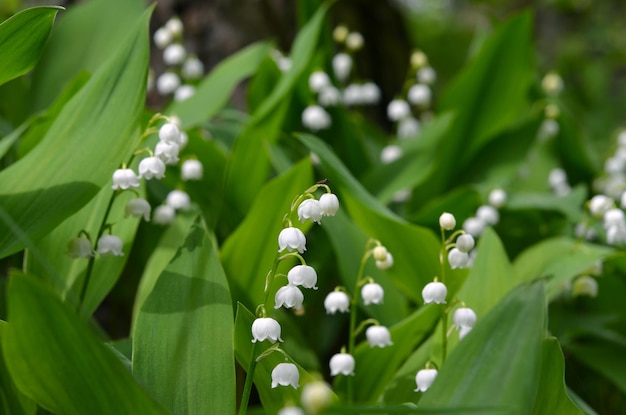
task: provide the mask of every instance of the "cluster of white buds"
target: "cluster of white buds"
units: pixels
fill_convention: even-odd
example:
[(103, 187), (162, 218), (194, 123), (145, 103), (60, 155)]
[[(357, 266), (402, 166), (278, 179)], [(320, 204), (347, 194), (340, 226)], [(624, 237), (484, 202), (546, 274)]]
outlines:
[(300, 203), (297, 209), (298, 216), (300, 221), (304, 223), (307, 219), (316, 223), (321, 224), (321, 218), (324, 216), (334, 216), (339, 208), (339, 202), (337, 197), (334, 193), (325, 193), (317, 200), (313, 198), (307, 198)]
[(537, 133), (537, 137), (539, 141), (545, 141), (554, 137), (559, 133), (560, 127), (557, 119), (560, 113), (557, 100), (556, 99), (563, 89), (563, 79), (555, 72), (550, 72), (543, 77), (541, 84), (542, 88), (548, 102), (544, 110), (544, 119)]
[(497, 188), (491, 191), (488, 196), (488, 204), (479, 206), (474, 216), (467, 218), (463, 223), (462, 227), (465, 232), (475, 238), (480, 237), (487, 227), (496, 225), (500, 221), (499, 209), (505, 205), (507, 200), (507, 195), (504, 190)]
[[(471, 260), (470, 253), (474, 247), (475, 243), (473, 236), (465, 231), (457, 231), (446, 241), (444, 241), (446, 250), (448, 250), (448, 261), (452, 269), (461, 268), (465, 268), (471, 265)], [(442, 232), (455, 230), (456, 225), (456, 219), (451, 213), (445, 212), (440, 215), (439, 224)], [(435, 284), (427, 289), (424, 298), (426, 303), (426, 298), (430, 299), (433, 298), (431, 294)], [(456, 243), (450, 244), (451, 240), (457, 234)], [(490, 206), (482, 206), (479, 210), (487, 208), (493, 208)], [(428, 301), (431, 302), (438, 302), (436, 301)], [(433, 297), (437, 299), (439, 297)]]
[(164, 63), (168, 68), (165, 72), (159, 75), (156, 80), (156, 84), (157, 92), (163, 96), (168, 96), (173, 94), (174, 100), (179, 101), (187, 99), (195, 93), (195, 88), (193, 83), (203, 76), (204, 72), (204, 65), (197, 57), (192, 54), (188, 53), (182, 42), (183, 40), (183, 22), (177, 17), (172, 17), (161, 27), (156, 30), (153, 37), (153, 41), (158, 48), (163, 50), (162, 58)]
[(571, 192), (571, 188), (569, 184), (566, 172), (561, 168), (554, 168), (549, 172), (548, 179), (548, 183), (553, 192), (558, 196), (566, 196)]
[(622, 130), (617, 135), (613, 151), (604, 162), (603, 175), (594, 182), (594, 188), (597, 192), (606, 194), (615, 199), (621, 199), (622, 207), (626, 207), (626, 192), (623, 190), (626, 189), (626, 130)]

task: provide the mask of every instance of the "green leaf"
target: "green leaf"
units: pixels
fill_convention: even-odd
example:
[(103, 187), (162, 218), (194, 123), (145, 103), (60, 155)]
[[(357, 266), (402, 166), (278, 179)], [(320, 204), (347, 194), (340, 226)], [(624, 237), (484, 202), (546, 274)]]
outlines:
[(626, 373), (626, 361), (624, 357), (626, 349), (623, 345), (607, 341), (602, 341), (595, 339), (589, 339), (583, 342), (571, 343), (567, 345), (566, 351), (576, 357), (580, 362), (601, 374), (612, 382), (620, 389), (622, 393), (626, 394), (626, 378), (623, 373)]
[(231, 283), (231, 288), (241, 302), (252, 308), (264, 301), (264, 289), (267, 272), (271, 269), (278, 251), (277, 238), (283, 227), (282, 223), (284, 215), (289, 212), (293, 199), (314, 184), (311, 174), (311, 166), (309, 160), (303, 160), (286, 173), (274, 179), (263, 186), (245, 219), (224, 243), (221, 252), (222, 263)]
[(130, 32), (128, 39), (119, 46), (119, 50), (64, 107), (39, 145), (26, 156), (0, 173), (0, 205), (5, 212), (4, 219), (0, 224), (0, 258), (22, 249), (27, 241), (16, 239), (12, 231), (20, 228), (30, 239), (38, 239), (53, 229), (87, 203), (110, 179), (112, 173), (131, 153), (134, 143), (131, 139), (136, 131), (138, 118), (145, 99), (145, 82), (148, 60), (148, 35), (147, 26), (150, 15), (147, 11)]
[(167, 414), (165, 410), (156, 403), (139, 385), (109, 348), (101, 343), (78, 316), (75, 311), (60, 302), (53, 292), (32, 276), (16, 273), (10, 277), (7, 294), (8, 308), (8, 327), (2, 336), (2, 351), (11, 376), (20, 390), (39, 404), (52, 412), (73, 415), (91, 414), (136, 413)]
[(522, 209), (529, 209), (552, 210), (562, 213), (570, 222), (580, 222), (583, 218), (583, 213), (581, 207), (587, 198), (587, 189), (583, 186), (575, 186), (571, 192), (564, 196), (560, 196), (550, 193), (528, 192), (511, 192), (507, 201), (507, 209), (513, 210)]
[[(4, 356), (0, 353), (0, 409), (3, 414), (18, 415), (34, 415), (37, 408), (36, 404), (19, 391), (17, 387), (11, 378), (4, 360)], [(0, 320), (0, 342), (4, 334), (5, 330), (8, 328), (8, 324), (4, 321)]]
[(0, 85), (25, 73), (32, 69), (40, 58), (45, 44), (51, 31), (57, 13), (65, 8), (56, 6), (36, 7), (23, 10), (0, 24)]
[(159, 276), (154, 287), (143, 304), (137, 318), (133, 338), (133, 373), (144, 386), (166, 407), (173, 413), (180, 414), (235, 413), (235, 379), (233, 334), (234, 322), (228, 285), (210, 236), (201, 220), (197, 219), (185, 241), (169, 264)]
[(165, 112), (179, 117), (184, 128), (189, 128), (197, 126), (213, 117), (227, 102), (237, 84), (254, 73), (262, 61), (267, 55), (271, 47), (270, 42), (258, 42), (245, 48), (221, 62), (197, 87), (193, 96), (183, 101), (174, 101)]
[(543, 282), (539, 281), (531, 285), (519, 286), (508, 295), (483, 318), (478, 320), (475, 326), (451, 353), (440, 371), (434, 384), (422, 397), (418, 407), (425, 408), (467, 406), (492, 406), (509, 414), (527, 414), (531, 412), (539, 383), (542, 357), (542, 344), (546, 327), (547, 310)]
[(548, 414), (584, 414), (572, 401), (567, 392), (564, 377), (565, 366), (563, 354), (556, 338), (549, 338), (543, 341), (543, 360), (538, 391), (532, 413), (537, 415)]

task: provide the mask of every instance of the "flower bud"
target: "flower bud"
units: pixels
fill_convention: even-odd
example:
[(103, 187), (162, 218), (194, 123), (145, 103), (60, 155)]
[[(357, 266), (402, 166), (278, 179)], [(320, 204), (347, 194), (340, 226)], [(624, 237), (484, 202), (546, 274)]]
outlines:
[(592, 197), (589, 201), (589, 210), (592, 216), (597, 217), (603, 216), (613, 205), (613, 200), (609, 197), (605, 195), (599, 194)]
[(423, 369), (417, 372), (416, 378), (416, 382), (417, 388), (415, 389), (416, 393), (418, 391), (424, 392), (430, 388), (437, 376), (438, 372), (436, 369)]
[(155, 45), (160, 49), (162, 49), (169, 45), (174, 40), (171, 34), (165, 27), (161, 27), (155, 31), (153, 38)]
[(180, 85), (176, 90), (174, 94), (174, 101), (180, 102), (188, 99), (194, 95), (196, 90), (194, 86), (190, 85)]
[(470, 308), (465, 307), (461, 307), (456, 309), (453, 315), (453, 322), (457, 329), (466, 328), (473, 328), (476, 322), (477, 317), (474, 311)]
[(491, 225), (496, 225), (499, 221), (499, 214), (497, 210), (492, 206), (484, 205), (479, 207), (476, 213), (476, 217), (481, 220), (485, 223)]
[(473, 249), (475, 245), (475, 242), (473, 237), (469, 234), (462, 234), (457, 237), (456, 244), (457, 249), (462, 252), (467, 253)]
[(153, 214), (153, 223), (160, 225), (168, 225), (174, 222), (175, 218), (175, 210), (172, 206), (166, 205), (161, 205), (156, 207)]
[(400, 146), (396, 145), (388, 145), (383, 148), (381, 155), (381, 162), (384, 164), (390, 164), (398, 159), (402, 156), (403, 152)]
[(188, 194), (181, 190), (173, 190), (167, 194), (166, 203), (169, 207), (170, 206), (176, 210), (182, 210), (184, 211), (189, 209), (191, 204), (190, 198)]
[(501, 189), (494, 189), (489, 193), (488, 200), (489, 200), (489, 204), (496, 208), (501, 208), (505, 204), (507, 199), (507, 195), (505, 191)]
[(168, 95), (173, 93), (180, 85), (181, 81), (178, 75), (172, 72), (165, 72), (158, 77), (156, 81), (156, 88), (160, 95)]
[(436, 303), (437, 304), (446, 304), (447, 288), (443, 283), (434, 281), (427, 284), (422, 291), (423, 301), (424, 299), (424, 304)]
[(445, 212), (440, 215), (439, 221), (440, 227), (444, 230), (453, 230), (456, 225), (456, 221), (455, 217), (451, 213)]
[(322, 71), (314, 71), (309, 77), (309, 88), (314, 92), (318, 93), (327, 87), (331, 85), (330, 79), (326, 73)]
[(345, 353), (338, 353), (331, 357), (329, 364), (331, 373), (330, 376), (335, 376), (339, 374), (348, 375), (354, 375), (355, 360), (352, 355)]
[(333, 38), (336, 42), (340, 43), (344, 43), (349, 33), (349, 32), (348, 28), (344, 25), (338, 25), (333, 31)]
[(333, 393), (330, 387), (326, 382), (320, 381), (314, 381), (304, 385), (301, 396), (301, 403), (308, 413), (316, 414), (330, 406), (333, 401)]
[(417, 75), (417, 80), (421, 83), (429, 85), (434, 83), (436, 81), (437, 75), (435, 71), (432, 67), (428, 66), (425, 66), (418, 71), (416, 75)]
[(384, 289), (379, 284), (375, 283), (368, 283), (363, 286), (361, 290), (361, 294), (364, 304), (364, 305), (375, 304), (381, 304), (383, 300), (384, 294)]
[(253, 323), (251, 329), (253, 337), (252, 343), (261, 342), (267, 339), (273, 344), (277, 341), (283, 341), (281, 337), (281, 327), (279, 323), (275, 320), (271, 318), (257, 318)]
[(279, 363), (272, 371), (271, 376), (272, 380), (271, 385), (272, 388), (276, 388), (278, 385), (283, 386), (291, 386), (296, 390), (299, 386), (299, 373), (297, 368), (294, 364), (290, 363)]
[(394, 99), (388, 104), (387, 109), (387, 115), (390, 121), (397, 121), (410, 115), (411, 113), (410, 107), (406, 101), (399, 99)]
[(347, 48), (353, 51), (357, 51), (361, 49), (363, 47), (364, 41), (364, 40), (362, 36), (359, 32), (350, 32), (346, 38), (346, 44)]
[(370, 347), (378, 347), (382, 348), (393, 345), (388, 328), (383, 326), (369, 326), (366, 331), (366, 337)]
[(181, 70), (181, 73), (184, 78), (188, 80), (193, 80), (198, 79), (202, 77), (204, 72), (204, 65), (202, 61), (195, 56), (191, 56), (186, 59)]
[(163, 52), (163, 60), (166, 65), (178, 65), (182, 64), (185, 59), (186, 55), (186, 51), (183, 45), (175, 43), (176, 44), (171, 44), (166, 47)]
[(386, 270), (392, 267), (394, 262), (392, 254), (388, 252), (385, 260), (383, 261), (378, 261), (378, 260), (375, 262), (378, 269), (385, 270)]
[(346, 293), (342, 291), (332, 291), (325, 297), (324, 304), (327, 314), (334, 314), (338, 311), (344, 313), (349, 312), (350, 300)]
[(348, 54), (344, 53), (338, 53), (333, 57), (332, 64), (333, 70), (335, 75), (341, 82), (345, 82), (349, 77), (353, 64), (352, 58)]
[(378, 245), (373, 249), (372, 253), (376, 261), (385, 261), (387, 258), (388, 251), (387, 251), (386, 247), (382, 246), (383, 245)]
[(317, 131), (329, 128), (332, 122), (330, 116), (324, 109), (324, 108), (318, 105), (313, 105), (306, 107), (302, 114), (302, 124), (307, 128), (313, 131)]
[(467, 253), (462, 251), (457, 248), (452, 248), (448, 254), (448, 261), (450, 265), (451, 269), (464, 268), (467, 264), (469, 260), (469, 257)]
[(431, 99), (431, 92), (430, 88), (426, 85), (422, 84), (414, 84), (409, 90), (407, 95), (408, 100), (414, 105), (419, 106), (426, 106), (430, 105)]
[(87, 258), (93, 256), (94, 254), (92, 250), (91, 243), (89, 239), (83, 236), (81, 236), (71, 240), (68, 245), (67, 255), (73, 258)]
[(486, 227), (486, 223), (482, 220), (478, 218), (474, 217), (470, 217), (464, 221), (462, 228), (466, 233), (471, 235), (476, 238), (480, 236), (484, 231)]
[(192, 159), (184, 161), (181, 167), (181, 177), (183, 181), (192, 180), (201, 180), (203, 176), (203, 167), (202, 163), (198, 160)]

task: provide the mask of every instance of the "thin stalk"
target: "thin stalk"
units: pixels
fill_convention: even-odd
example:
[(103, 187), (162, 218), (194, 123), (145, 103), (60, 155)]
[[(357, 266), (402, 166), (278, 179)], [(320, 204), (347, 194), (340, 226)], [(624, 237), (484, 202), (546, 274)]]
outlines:
[[(358, 301), (358, 289), (363, 275), (366, 262), (369, 256), (369, 251), (366, 252), (361, 261), (352, 296), (350, 306), (350, 322), (349, 331), (348, 354), (353, 355), (355, 344), (356, 332), (355, 334)], [(347, 376), (347, 402), (352, 404), (353, 396), (353, 376)]]
[(247, 411), (248, 404), (253, 382), (253, 377), (255, 369), (257, 364), (256, 357), (256, 349), (257, 343), (255, 342), (252, 346), (250, 357), (250, 361), (242, 394), (239, 411), (239, 415), (245, 415)]
[[(446, 305), (442, 303), (441, 308), (441, 317), (440, 317), (442, 328), (442, 355), (441, 366), (444, 363), (447, 355), (447, 316)], [(441, 282), (445, 285), (445, 261), (447, 249), (446, 248), (446, 243), (445, 232), (443, 228), (439, 228), (441, 229), (441, 241), (442, 243), (440, 251)]]

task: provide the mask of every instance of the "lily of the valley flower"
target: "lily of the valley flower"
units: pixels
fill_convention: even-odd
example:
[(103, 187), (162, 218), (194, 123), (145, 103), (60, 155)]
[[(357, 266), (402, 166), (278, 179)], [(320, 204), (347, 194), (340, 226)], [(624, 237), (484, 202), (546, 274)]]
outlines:
[(316, 105), (313, 105), (306, 107), (302, 114), (302, 122), (305, 127), (313, 131), (317, 131), (329, 128), (332, 122), (330, 116), (322, 106)]
[(290, 363), (279, 363), (273, 370), (271, 374), (272, 379), (271, 386), (272, 388), (276, 388), (278, 385), (283, 386), (291, 386), (296, 390), (299, 386), (299, 373), (297, 368), (294, 364)]
[(154, 209), (153, 219), (153, 223), (160, 225), (167, 225), (173, 223), (175, 219), (175, 210), (172, 206), (166, 205), (161, 205)]
[(469, 234), (461, 234), (463, 235), (459, 235), (456, 241), (456, 248), (460, 251), (466, 253), (467, 253), (472, 250), (475, 244), (474, 238)]
[(382, 348), (393, 345), (391, 338), (390, 333), (387, 327), (374, 325), (367, 328), (366, 333), (366, 337), (370, 347), (378, 347)]
[(326, 382), (320, 381), (313, 381), (303, 386), (301, 397), (302, 406), (306, 409), (307, 413), (316, 414), (320, 412), (331, 405), (333, 401), (333, 393), (330, 387)]
[(172, 142), (161, 141), (156, 144), (155, 150), (155, 156), (159, 158), (167, 165), (172, 165), (178, 163), (179, 159), (178, 156), (180, 149), (179, 145)]
[(112, 189), (115, 190), (121, 189), (124, 190), (131, 188), (138, 188), (139, 184), (138, 177), (132, 169), (118, 169), (113, 173), (112, 180), (113, 182)]
[(290, 284), (282, 287), (276, 292), (275, 297), (275, 308), (277, 309), (283, 306), (286, 308), (293, 308), (297, 310), (301, 309), (304, 298), (303, 294), (297, 286)]
[(423, 369), (417, 372), (416, 378), (416, 382), (417, 388), (415, 389), (416, 393), (418, 391), (424, 392), (429, 389), (432, 384), (437, 376), (438, 372), (436, 369)]
[(331, 376), (335, 376), (339, 374), (348, 375), (354, 375), (355, 361), (353, 356), (347, 353), (338, 353), (331, 357), (329, 364), (331, 373), (330, 372)]
[(334, 216), (339, 208), (339, 203), (338, 199), (336, 195), (331, 193), (325, 193), (319, 198), (319, 203), (321, 210), (322, 216)]
[(451, 213), (445, 212), (440, 215), (439, 222), (441, 228), (445, 230), (453, 230), (456, 225), (456, 221), (455, 217)]
[(505, 191), (501, 189), (495, 189), (490, 192), (488, 198), (490, 206), (491, 205), (496, 208), (501, 208), (506, 203), (507, 199), (507, 195)]
[(368, 283), (363, 286), (361, 290), (361, 294), (364, 304), (365, 305), (374, 304), (378, 304), (382, 303), (384, 295), (384, 290), (380, 284), (374, 283)]
[(451, 269), (463, 268), (467, 265), (469, 260), (469, 256), (467, 252), (462, 251), (458, 248), (454, 248), (449, 251), (448, 256), (448, 261), (450, 265)]
[(122, 251), (123, 247), (123, 243), (121, 239), (114, 235), (102, 235), (97, 242), (97, 252), (101, 255), (106, 256), (104, 255), (123, 256), (124, 254)]
[(457, 329), (466, 328), (473, 328), (476, 322), (477, 317), (474, 311), (470, 308), (465, 307), (461, 307), (456, 309), (453, 316), (453, 322)]
[(435, 281), (427, 284), (422, 291), (423, 301), (424, 299), (424, 304), (436, 303), (437, 304), (444, 304), (446, 303), (445, 299), (447, 295), (447, 289), (445, 285), (440, 282)]
[(73, 258), (85, 258), (93, 256), (93, 252), (90, 240), (84, 236), (80, 236), (71, 240), (68, 245), (67, 255)]
[(298, 286), (302, 286), (305, 288), (311, 288), (316, 290), (317, 276), (315, 269), (307, 265), (296, 265), (289, 271), (287, 277), (290, 284)]
[(278, 415), (305, 415), (305, 412), (300, 408), (296, 406), (286, 406), (288, 407), (284, 407), (279, 410)]
[(312, 199), (305, 199), (298, 207), (297, 211), (300, 222), (304, 222), (308, 219), (319, 224), (321, 223), (322, 213), (321, 207), (319, 201)]
[(279, 323), (275, 320), (271, 318), (257, 318), (253, 323), (251, 329), (253, 337), (252, 343), (258, 342), (257, 341), (261, 342), (267, 339), (273, 344), (277, 341), (283, 341), (281, 337), (281, 327)]
[(375, 263), (378, 269), (385, 270), (389, 269), (393, 266), (394, 262), (392, 254), (388, 252), (384, 261), (380, 261), (376, 260)]
[(145, 179), (149, 180), (153, 178), (160, 179), (164, 177), (165, 173), (165, 164), (160, 158), (156, 157), (148, 157), (141, 160), (138, 170), (139, 170), (139, 176)]
[(125, 216), (131, 215), (137, 217), (143, 217), (145, 221), (150, 221), (151, 206), (145, 199), (139, 198), (135, 198), (128, 201), (125, 207)]
[(190, 159), (183, 162), (181, 169), (181, 176), (182, 180), (201, 180), (203, 176), (203, 167), (202, 163), (198, 160)]
[(300, 229), (293, 227), (287, 227), (282, 230), (279, 235), (278, 240), (279, 248), (278, 252), (281, 252), (286, 249), (289, 250), (296, 250), (300, 253), (303, 253), (306, 249), (306, 239), (304, 235)]
[(179, 144), (181, 143), (180, 138), (180, 134), (181, 134), (180, 130), (176, 124), (169, 122), (171, 123), (166, 123), (161, 126), (158, 133), (160, 141), (170, 143)]
[(169, 192), (166, 198), (166, 205), (170, 206), (176, 210), (182, 210), (184, 211), (189, 209), (191, 205), (190, 197), (187, 193), (181, 190), (173, 190)]
[(345, 292), (341, 291), (333, 291), (328, 294), (324, 300), (324, 304), (327, 314), (334, 314), (338, 311), (346, 314), (349, 310), (350, 300), (348, 296)]

